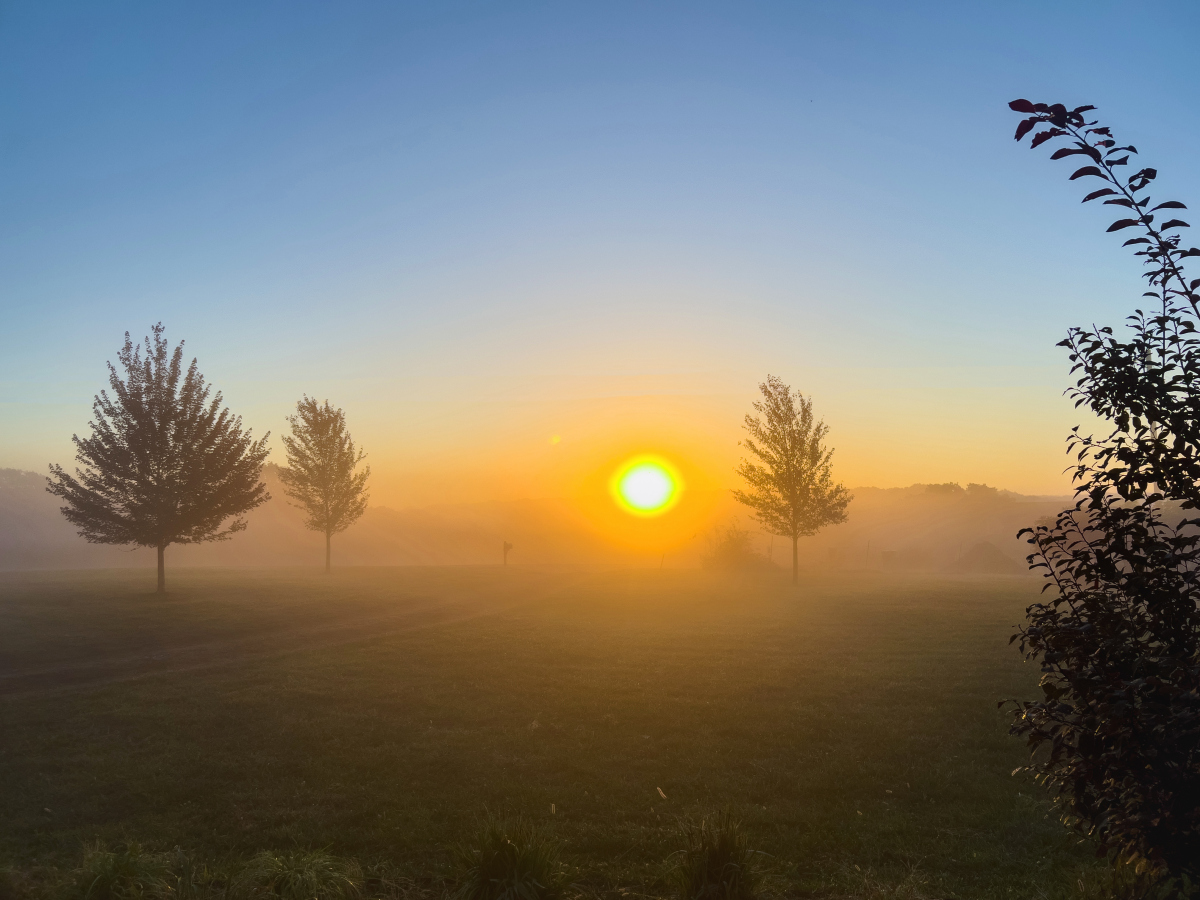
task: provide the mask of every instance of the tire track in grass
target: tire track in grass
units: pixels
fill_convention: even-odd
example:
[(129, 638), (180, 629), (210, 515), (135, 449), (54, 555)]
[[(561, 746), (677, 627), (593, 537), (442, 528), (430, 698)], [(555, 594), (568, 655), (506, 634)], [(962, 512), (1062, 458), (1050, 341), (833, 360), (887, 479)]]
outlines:
[(547, 600), (573, 590), (586, 576), (579, 576), (564, 584), (534, 588), (522, 584), (520, 597), (505, 596), (498, 603), (487, 603), (495, 598), (469, 597), (452, 601), (428, 597), (422, 606), (322, 623), (316, 626), (279, 628), (235, 638), (155, 649), (151, 652), (102, 657), (55, 666), (5, 672), (0, 670), (0, 697), (16, 698), (85, 688), (158, 675), (208, 669), (309, 650), (320, 649), (447, 625), (498, 614)]

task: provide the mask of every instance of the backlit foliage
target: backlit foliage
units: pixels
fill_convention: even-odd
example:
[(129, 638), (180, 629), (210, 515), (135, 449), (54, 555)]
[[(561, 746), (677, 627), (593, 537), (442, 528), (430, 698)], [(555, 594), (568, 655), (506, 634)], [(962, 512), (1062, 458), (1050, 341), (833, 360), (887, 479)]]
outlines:
[(1052, 790), (1065, 822), (1093, 836), (1101, 848), (1143, 873), (1195, 877), (1200, 871), (1200, 614), (1197, 610), (1200, 535), (1188, 511), (1200, 507), (1200, 349), (1196, 329), (1199, 279), (1188, 282), (1182, 264), (1200, 250), (1181, 246), (1179, 230), (1189, 226), (1173, 215), (1186, 207), (1177, 201), (1153, 202), (1147, 191), (1158, 175), (1151, 167), (1121, 175), (1137, 152), (1133, 146), (1119, 146), (1109, 129), (1088, 118), (1093, 106), (1075, 108), (1017, 100), (1010, 107), (1028, 116), (1017, 129), (1017, 140), (1038, 129), (1031, 145), (1066, 139), (1052, 159), (1082, 157), (1071, 179), (1098, 177), (1103, 185), (1085, 196), (1084, 203), (1099, 199), (1124, 211), (1106, 230), (1134, 232), (1126, 242), (1146, 264), (1148, 310), (1136, 309), (1121, 332), (1110, 327), (1072, 328), (1061, 345), (1068, 350), (1078, 380), (1070, 395), (1109, 424), (1108, 434), (1085, 435), (1076, 427), (1069, 442), (1075, 457), (1076, 503), (1052, 522), (1024, 532), (1034, 548), (1029, 562), (1047, 576), (1050, 598), (1027, 609), (1028, 622), (1015, 637), (1028, 657), (1041, 661), (1043, 699), (1018, 704), (1013, 732), (1027, 738), (1034, 755), (1027, 769)]
[(762, 399), (752, 404), (757, 415), (747, 415), (743, 424), (748, 436), (742, 443), (752, 458), (743, 460), (736, 471), (748, 484), (748, 490), (733, 490), (734, 499), (750, 507), (759, 523), (770, 533), (791, 538), (794, 581), (797, 573), (797, 541), (799, 537), (813, 535), (825, 526), (846, 521), (846, 507), (853, 498), (843, 485), (834, 482), (831, 469), (833, 450), (825, 445), (828, 427), (814, 416), (811, 399), (790, 388), (775, 376), (768, 376), (767, 382), (760, 384)]
[(327, 399), (323, 405), (306, 396), (297, 403), (297, 413), (287, 418), (293, 433), (282, 438), (287, 453), (288, 467), (280, 469), (280, 478), (288, 495), (307, 515), (306, 527), (326, 535), (326, 569), (329, 567), (329, 541), (332, 536), (345, 530), (363, 515), (369, 498), (365, 487), (370, 474), (370, 466), (355, 470), (366, 454), (357, 449), (347, 429), (344, 412), (331, 406)]
[(156, 547), (159, 552), (159, 590), (164, 589), (162, 551), (171, 544), (222, 540), (247, 527), (241, 516), (270, 498), (259, 478), (267, 453), (266, 437), (256, 442), (241, 428), (241, 420), (222, 406), (222, 394), (211, 395), (195, 359), (184, 371), (182, 342), (171, 352), (160, 322), (141, 348), (132, 342), (128, 333), (117, 359), (125, 377), (109, 363), (110, 394), (102, 390), (93, 403), (94, 417), (89, 438), (73, 437), (78, 465), (73, 476), (57, 465), (52, 465), (48, 491), (64, 500), (62, 513), (88, 542)]

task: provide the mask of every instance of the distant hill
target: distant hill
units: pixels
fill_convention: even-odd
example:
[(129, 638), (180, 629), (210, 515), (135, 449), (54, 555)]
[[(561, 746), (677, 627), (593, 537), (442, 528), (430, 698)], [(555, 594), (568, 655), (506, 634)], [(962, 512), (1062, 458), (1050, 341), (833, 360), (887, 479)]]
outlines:
[[(1028, 497), (980, 485), (917, 485), (900, 489), (856, 488), (847, 523), (801, 541), (801, 560), (806, 569), (866, 569), (1000, 573), (1025, 571), (1026, 546), (1014, 538), (1017, 531), (1063, 509), (1068, 498)], [(515, 544), (514, 564), (663, 564), (659, 555), (619, 548), (610, 543), (565, 499), (535, 499), (398, 510), (371, 506), (358, 524), (335, 539), (335, 565), (498, 564), (502, 540)], [(36, 473), (0, 469), (0, 569), (148, 566), (153, 563), (151, 551), (86, 544), (60, 514), (59, 501), (45, 491), (46, 478)], [(322, 565), (323, 537), (304, 528), (301, 513), (286, 502), (275, 467), (268, 466), (263, 476), (274, 499), (249, 515), (249, 529), (227, 542), (170, 548), (170, 565), (259, 566)], [(743, 509), (726, 496), (718, 502), (714, 528), (736, 521), (751, 529), (756, 548), (782, 565), (791, 558), (787, 541), (759, 533)], [(703, 533), (688, 546), (669, 555), (668, 565), (699, 565), (706, 548)]]
[[(982, 485), (920, 484), (905, 488), (884, 489), (867, 487), (853, 489), (855, 498), (849, 508), (849, 522), (801, 541), (803, 559), (809, 567), (862, 568), (891, 570), (954, 571), (1000, 574), (1002, 570), (1024, 572), (1030, 547), (1016, 538), (1017, 532), (1061, 511), (1072, 503), (1069, 497), (1026, 496)], [(782, 545), (775, 539), (776, 550)]]

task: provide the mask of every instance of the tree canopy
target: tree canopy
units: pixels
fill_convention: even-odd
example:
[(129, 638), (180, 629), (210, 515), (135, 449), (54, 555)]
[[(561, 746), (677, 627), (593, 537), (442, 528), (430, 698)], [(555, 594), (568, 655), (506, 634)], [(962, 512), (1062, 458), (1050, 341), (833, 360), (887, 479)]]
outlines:
[(266, 437), (256, 442), (224, 405), (220, 392), (213, 396), (194, 359), (183, 369), (183, 341), (171, 351), (160, 322), (141, 346), (133, 343), (128, 332), (118, 358), (119, 369), (109, 362), (109, 389), (94, 397), (90, 437), (73, 436), (78, 465), (73, 476), (57, 464), (50, 467), (49, 492), (63, 499), (62, 513), (88, 542), (153, 547), (158, 550), (158, 591), (165, 591), (164, 550), (170, 545), (226, 539), (247, 526), (242, 516), (270, 498), (259, 477), (267, 454)]
[(845, 522), (847, 507), (853, 498), (843, 485), (834, 482), (832, 474), (832, 449), (825, 446), (828, 429), (824, 422), (815, 419), (811, 400), (772, 375), (759, 387), (763, 399), (752, 404), (757, 415), (747, 414), (743, 425), (748, 435), (741, 443), (754, 459), (743, 459), (736, 471), (748, 484), (748, 490), (733, 490), (734, 498), (751, 508), (756, 519), (768, 532), (792, 539), (792, 577), (795, 582), (798, 575), (797, 541), (801, 537), (815, 534), (824, 526)]
[(343, 410), (333, 408), (327, 399), (323, 405), (306, 396), (297, 403), (297, 413), (287, 418), (293, 433), (282, 437), (289, 464), (279, 472), (288, 495), (307, 515), (306, 527), (326, 536), (326, 571), (331, 567), (331, 536), (345, 530), (363, 515), (369, 498), (366, 487), (370, 472), (369, 466), (355, 470), (366, 454), (357, 449), (348, 431)]

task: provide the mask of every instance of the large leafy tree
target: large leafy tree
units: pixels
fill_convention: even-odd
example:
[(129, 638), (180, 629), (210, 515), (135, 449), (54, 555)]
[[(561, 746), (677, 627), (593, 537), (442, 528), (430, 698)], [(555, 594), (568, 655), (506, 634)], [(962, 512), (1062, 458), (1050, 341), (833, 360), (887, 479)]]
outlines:
[(1180, 201), (1154, 202), (1148, 192), (1158, 173), (1152, 168), (1127, 169), (1137, 149), (1119, 145), (1109, 129), (1088, 117), (1094, 108), (1015, 101), (1010, 108), (1025, 115), (1015, 134), (1018, 141), (1033, 131), (1032, 146), (1057, 141), (1053, 159), (1079, 158), (1071, 179), (1099, 179), (1083, 202), (1099, 200), (1122, 211), (1106, 230), (1134, 234), (1123, 243), (1145, 262), (1145, 309), (1136, 308), (1121, 331), (1108, 327), (1072, 328), (1064, 340), (1077, 380), (1071, 395), (1107, 423), (1107, 432), (1092, 436), (1074, 428), (1069, 444), (1075, 456), (1076, 503), (1054, 521), (1025, 532), (1034, 549), (1029, 562), (1047, 576), (1047, 599), (1028, 608), (1026, 625), (1014, 637), (1029, 658), (1040, 661), (1042, 698), (1016, 704), (1013, 732), (1026, 738), (1034, 753), (1027, 768), (1052, 791), (1065, 822), (1095, 837), (1101, 850), (1153, 877), (1200, 876), (1200, 542), (1199, 522), (1190, 511), (1200, 506), (1200, 341), (1196, 330), (1199, 280), (1188, 281), (1182, 266), (1200, 250), (1181, 246)]
[(64, 500), (63, 514), (90, 543), (146, 545), (157, 549), (158, 593), (165, 592), (165, 551), (167, 546), (225, 539), (247, 527), (241, 516), (270, 498), (259, 478), (267, 454), (266, 437), (258, 442), (224, 406), (220, 392), (213, 396), (194, 359), (185, 371), (182, 342), (171, 351), (160, 322), (142, 345), (133, 344), (128, 333), (118, 357), (119, 369), (109, 362), (109, 388), (94, 398), (90, 437), (73, 436), (78, 466), (73, 475), (53, 464), (47, 490)]
[(844, 522), (852, 496), (843, 485), (833, 482), (831, 461), (833, 450), (824, 446), (828, 430), (824, 422), (815, 419), (811, 400), (773, 376), (759, 386), (763, 398), (752, 405), (757, 415), (747, 415), (743, 424), (748, 436), (741, 444), (753, 457), (741, 462), (736, 472), (747, 482), (747, 490), (733, 490), (733, 496), (751, 509), (756, 519), (770, 533), (789, 538), (792, 544), (792, 582), (798, 579), (798, 541), (800, 537), (813, 535), (825, 526)]
[(357, 521), (365, 511), (369, 497), (365, 486), (371, 472), (369, 466), (355, 471), (366, 454), (357, 449), (348, 431), (343, 410), (333, 408), (327, 400), (322, 404), (306, 396), (297, 403), (297, 413), (287, 418), (293, 433), (283, 438), (289, 465), (279, 473), (288, 495), (307, 513), (306, 527), (325, 534), (326, 543), (325, 566), (328, 573), (331, 565), (331, 538)]

